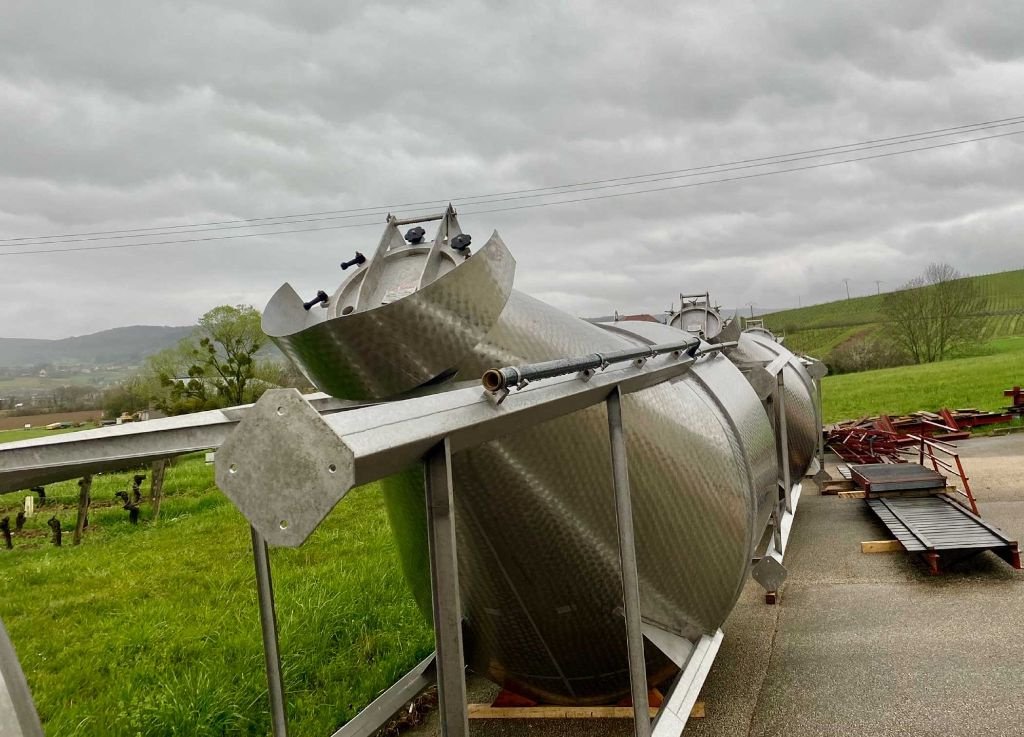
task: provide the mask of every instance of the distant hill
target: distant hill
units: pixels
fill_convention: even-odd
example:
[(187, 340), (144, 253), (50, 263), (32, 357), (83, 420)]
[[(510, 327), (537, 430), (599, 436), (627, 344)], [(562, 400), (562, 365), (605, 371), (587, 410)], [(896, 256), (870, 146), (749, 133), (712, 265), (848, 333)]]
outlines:
[(42, 364), (93, 364), (97, 365), (138, 364), (147, 356), (174, 345), (193, 331), (193, 326), (131, 326), (107, 330), (91, 334), (55, 340), (9, 338), (0, 338), (0, 366), (8, 367), (27, 366)]
[[(787, 347), (825, 360), (832, 350), (850, 339), (875, 332), (882, 327), (884, 320), (882, 311), (883, 294), (838, 301), (766, 314), (763, 318), (767, 327), (776, 332), (785, 332)], [(986, 341), (996, 338), (1024, 335), (1024, 269), (966, 278), (976, 283), (984, 297), (985, 303), (978, 315), (983, 318), (980, 339)]]

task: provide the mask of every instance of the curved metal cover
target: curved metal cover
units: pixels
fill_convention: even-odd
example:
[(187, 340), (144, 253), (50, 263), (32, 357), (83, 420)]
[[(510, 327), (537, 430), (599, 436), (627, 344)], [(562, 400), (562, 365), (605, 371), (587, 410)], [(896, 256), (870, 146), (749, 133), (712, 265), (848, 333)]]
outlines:
[(484, 246), (471, 257), (419, 289), (380, 306), (324, 319), (324, 310), (304, 310), (303, 301), (289, 283), (282, 286), (265, 307), (262, 329), (319, 389), (339, 398), (374, 399), (395, 396), (452, 373), (460, 361), (488, 334), (505, 305), (512, 288), (516, 263), (496, 231)]

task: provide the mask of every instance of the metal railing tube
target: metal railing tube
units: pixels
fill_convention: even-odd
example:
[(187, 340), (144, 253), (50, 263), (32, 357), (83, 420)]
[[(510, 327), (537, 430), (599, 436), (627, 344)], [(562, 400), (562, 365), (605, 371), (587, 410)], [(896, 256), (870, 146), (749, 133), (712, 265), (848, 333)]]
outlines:
[(532, 381), (566, 375), (583, 371), (601, 369), (613, 364), (634, 360), (643, 360), (667, 353), (675, 353), (691, 355), (700, 348), (700, 339), (693, 337), (682, 341), (634, 349), (627, 349), (606, 353), (594, 353), (579, 357), (559, 359), (516, 367), (494, 368), (487, 370), (482, 376), (482, 384), (487, 391), (495, 392), (512, 387), (523, 386)]
[(273, 737), (287, 737), (288, 732), (286, 706), (279, 650), (277, 624), (270, 562), (267, 544), (256, 528), (250, 525), (256, 577), (258, 600), (271, 714), (272, 731)]

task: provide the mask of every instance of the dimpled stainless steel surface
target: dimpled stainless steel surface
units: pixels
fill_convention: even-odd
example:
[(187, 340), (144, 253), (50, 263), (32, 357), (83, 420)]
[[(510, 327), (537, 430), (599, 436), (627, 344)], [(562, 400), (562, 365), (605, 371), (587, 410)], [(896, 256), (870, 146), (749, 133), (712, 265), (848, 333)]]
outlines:
[(722, 319), (716, 310), (707, 309), (703, 306), (690, 305), (684, 307), (678, 312), (672, 315), (668, 323), (671, 327), (697, 334), (709, 339), (716, 337), (722, 332)]
[[(471, 257), (417, 290), (378, 306), (329, 317), (332, 310), (316, 307), (306, 311), (301, 298), (288, 283), (277, 291), (264, 310), (263, 330), (318, 388), (340, 398), (361, 399), (389, 397), (408, 391), (450, 373), (469, 351), (487, 335), (504, 307), (512, 286), (516, 263), (496, 232), (482, 248)], [(409, 249), (414, 257), (424, 249)]]
[[(469, 633), (467, 654), (473, 667), (508, 688), (553, 702), (601, 703), (623, 696), (629, 688), (618, 566), (606, 414), (602, 404), (456, 455), (453, 459), (463, 602)], [(744, 580), (761, 505), (759, 501), (776, 476), (771, 429), (760, 402), (740, 372), (723, 355), (699, 359), (690, 376), (624, 397), (623, 407), (633, 499), (644, 619), (691, 639), (716, 630), (730, 612)], [(480, 375), (484, 369), (659, 342), (593, 326), (514, 290), (495, 328), (460, 367), (459, 377)], [(408, 490), (388, 493), (391, 516), (406, 530), (417, 509), (402, 501)], [(646, 653), (651, 682), (665, 680), (674, 668), (653, 646)], [(419, 579), (424, 569), (415, 562), (405, 562), (406, 571)], [(425, 588), (420, 581), (413, 586), (426, 609)], [(668, 340), (679, 333), (664, 326), (656, 326)], [(725, 416), (727, 405), (740, 411), (734, 422)], [(724, 406), (711, 391), (733, 395)], [(404, 557), (417, 555), (407, 544)], [(738, 425), (751, 427), (741, 435)]]
[(782, 345), (760, 332), (746, 331), (741, 334), (738, 345), (730, 355), (737, 362), (771, 361), (782, 355), (787, 358), (784, 368), (785, 403), (789, 450), (790, 473), (794, 483), (804, 476), (814, 459), (820, 425), (817, 420), (815, 399), (816, 391), (810, 375), (798, 357)]
[[(710, 401), (719, 405), (722, 415), (738, 438), (747, 462), (749, 486), (757, 501), (753, 530), (752, 551), (759, 541), (777, 498), (777, 466), (774, 435), (770, 422), (766, 422), (764, 409), (742, 374), (730, 360), (700, 361), (691, 374), (690, 379), (704, 387)], [(601, 324), (605, 329), (632, 334), (650, 345), (670, 340), (675, 327), (638, 321)]]

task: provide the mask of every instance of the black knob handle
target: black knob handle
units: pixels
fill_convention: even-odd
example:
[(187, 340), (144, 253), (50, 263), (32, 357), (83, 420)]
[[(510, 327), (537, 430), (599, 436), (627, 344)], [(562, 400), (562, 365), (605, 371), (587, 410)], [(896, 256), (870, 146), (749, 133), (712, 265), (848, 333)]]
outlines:
[(425, 234), (425, 229), (418, 226), (409, 229), (405, 235), (405, 240), (411, 244), (418, 244), (423, 242)]
[(456, 236), (451, 240), (450, 245), (452, 249), (462, 252), (469, 248), (472, 240), (471, 235), (463, 233)]
[(319, 290), (315, 298), (303, 303), (304, 308), (307, 312), (314, 306), (321, 303), (326, 303), (329, 299), (329, 297), (325, 291)]
[(355, 256), (351, 259), (340, 264), (342, 270), (346, 270), (348, 268), (352, 266), (359, 265), (365, 262), (366, 260), (365, 256), (360, 252), (356, 252)]

